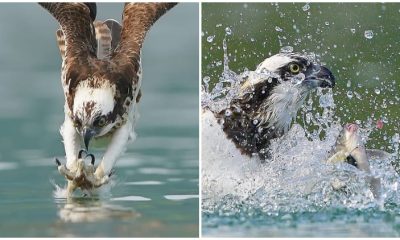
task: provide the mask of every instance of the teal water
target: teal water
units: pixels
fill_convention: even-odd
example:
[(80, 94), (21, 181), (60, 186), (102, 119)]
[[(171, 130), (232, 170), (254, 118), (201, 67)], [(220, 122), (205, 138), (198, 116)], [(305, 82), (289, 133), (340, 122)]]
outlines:
[[(256, 66), (266, 58), (279, 52), (282, 47), (291, 46), (295, 52), (314, 53), (321, 62), (331, 69), (337, 80), (337, 84), (333, 91), (334, 107), (330, 110), (333, 114), (333, 119), (340, 125), (350, 122), (357, 122), (362, 128), (371, 130), (366, 146), (370, 148), (378, 148), (394, 154), (393, 162), (373, 163), (378, 172), (383, 167), (393, 167), (399, 172), (398, 163), (399, 125), (400, 99), (397, 93), (400, 85), (399, 70), (399, 19), (400, 4), (396, 3), (385, 4), (377, 3), (301, 3), (203, 3), (202, 10), (202, 78), (209, 81), (210, 90), (225, 77), (223, 73), (224, 62), (223, 41), (226, 40), (229, 69), (237, 75), (248, 70), (255, 70)], [(283, 237), (394, 237), (400, 236), (400, 207), (397, 189), (399, 178), (394, 170), (384, 177), (393, 179), (384, 183), (391, 188), (386, 191), (391, 197), (386, 198), (383, 204), (376, 204), (361, 196), (355, 200), (356, 192), (338, 196), (326, 189), (320, 189), (329, 192), (317, 192), (312, 197), (292, 193), (299, 182), (290, 182), (291, 177), (296, 178), (287, 173), (288, 181), (281, 191), (274, 192), (274, 189), (264, 189), (266, 193), (276, 193), (269, 195), (259, 191), (254, 193), (238, 184), (238, 191), (218, 199), (203, 191), (202, 216), (202, 236)], [(318, 149), (326, 146), (319, 141), (293, 143), (311, 148), (307, 155), (282, 161), (289, 166), (297, 164), (304, 173), (313, 172), (317, 175), (319, 170), (323, 170), (324, 165), (311, 170), (297, 162), (291, 164), (292, 159), (311, 158), (321, 153)], [(296, 120), (309, 133), (320, 127), (317, 123), (307, 124), (302, 120), (307, 111), (301, 110)], [(310, 101), (314, 116), (323, 111), (318, 105), (320, 98), (314, 93), (306, 102)], [(276, 161), (269, 165), (263, 166), (268, 170), (277, 169), (285, 173), (285, 166), (280, 167)], [(375, 128), (376, 120), (381, 120), (385, 123), (382, 129)], [(278, 180), (267, 174), (264, 178), (266, 183)], [(243, 180), (243, 185), (252, 183), (250, 174), (248, 181)], [(326, 134), (335, 132), (327, 127)], [(203, 189), (211, 190), (203, 184)], [(319, 136), (323, 142), (325, 136)], [(242, 194), (248, 190), (248, 195)]]
[[(56, 23), (49, 14), (34, 3), (22, 3), (18, 4), (0, 3), (0, 197), (0, 236), (5, 237), (190, 237), (198, 236), (198, 78), (198, 4), (180, 4), (157, 22), (148, 35), (142, 52), (143, 66), (143, 96), (139, 107), (140, 115), (136, 130), (138, 137), (119, 160), (116, 167), (116, 184), (111, 190), (111, 197), (100, 200), (81, 198), (71, 200), (55, 199), (53, 182), (63, 186), (64, 180), (57, 171), (54, 162), (54, 156), (63, 159), (64, 151), (59, 130), (64, 118), (63, 107), (64, 102), (60, 79), (61, 62), (55, 39)], [(98, 7), (98, 19), (114, 18), (120, 20), (123, 4), (100, 3)]]

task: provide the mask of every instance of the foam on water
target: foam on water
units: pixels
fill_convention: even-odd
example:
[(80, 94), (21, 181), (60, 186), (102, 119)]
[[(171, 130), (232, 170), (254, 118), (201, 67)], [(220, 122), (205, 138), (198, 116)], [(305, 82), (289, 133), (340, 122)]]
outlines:
[(111, 195), (111, 190), (115, 185), (119, 184), (119, 181), (115, 179), (115, 177), (110, 179), (110, 181), (106, 184), (90, 192), (85, 190), (86, 191), (77, 190), (71, 195), (73, 196), (68, 196), (67, 189), (67, 185), (61, 186), (60, 185), (56, 183), (54, 179), (50, 179), (50, 183), (52, 184), (54, 188), (53, 193), (53, 198), (56, 199), (65, 199), (69, 198), (80, 197), (83, 195), (91, 197), (100, 198), (109, 198)]
[[(397, 203), (400, 199), (397, 191), (399, 180), (399, 176), (392, 166), (393, 157), (386, 159), (375, 159), (370, 161), (372, 176), (381, 178), (382, 188), (382, 199), (375, 200), (366, 179), (367, 174), (348, 164), (329, 164), (325, 162), (329, 156), (329, 152), (335, 144), (343, 123), (335, 115), (335, 106), (332, 90), (318, 89), (307, 98), (296, 119), (298, 123), (294, 124), (286, 135), (279, 139), (272, 140), (271, 145), (272, 158), (261, 165), (258, 159), (249, 159), (240, 154), (233, 144), (227, 144), (217, 141), (213, 145), (233, 158), (228, 160), (217, 157), (212, 157), (212, 163), (207, 162), (208, 157), (203, 149), (202, 190), (202, 208), (204, 213), (217, 214), (225, 216), (230, 216), (234, 214), (243, 214), (250, 216), (256, 211), (274, 215), (283, 212), (313, 212), (325, 207), (363, 209), (373, 207), (383, 207), (385, 203)], [(202, 90), (202, 107), (217, 111), (226, 107), (236, 94), (245, 76), (260, 77), (269, 77), (267, 73), (259, 73), (248, 71), (238, 74), (229, 69), (228, 63), (226, 39), (223, 43), (224, 55), (224, 71), (213, 89), (209, 90), (210, 79), (206, 77)], [(374, 128), (370, 118), (363, 123), (357, 122), (363, 126), (362, 136), (364, 141), (368, 140), (368, 136)], [(341, 184), (345, 186), (339, 190), (334, 189), (335, 184)], [(397, 152), (398, 146), (393, 147)]]

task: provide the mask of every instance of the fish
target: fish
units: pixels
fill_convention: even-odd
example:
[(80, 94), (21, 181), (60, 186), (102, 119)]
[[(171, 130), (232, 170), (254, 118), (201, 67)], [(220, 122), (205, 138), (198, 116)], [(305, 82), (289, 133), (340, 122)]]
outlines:
[[(380, 199), (382, 192), (381, 182), (380, 178), (372, 176), (369, 161), (373, 159), (386, 159), (390, 158), (391, 154), (381, 150), (373, 149), (366, 149), (359, 133), (359, 126), (354, 123), (349, 123), (344, 125), (337, 139), (336, 144), (331, 151), (331, 155), (327, 160), (328, 163), (339, 163), (344, 162), (350, 164), (354, 166), (358, 169), (365, 172), (367, 175), (366, 180), (370, 187), (372, 193), (375, 199)], [(332, 185), (334, 189), (339, 189), (345, 186), (344, 182), (337, 181), (333, 181)]]

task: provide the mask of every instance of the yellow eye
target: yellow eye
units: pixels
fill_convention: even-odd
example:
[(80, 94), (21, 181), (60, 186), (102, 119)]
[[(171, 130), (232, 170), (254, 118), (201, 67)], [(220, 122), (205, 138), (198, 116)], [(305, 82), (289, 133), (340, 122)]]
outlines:
[(106, 121), (105, 117), (101, 117), (98, 121), (97, 125), (100, 127), (101, 127), (105, 126), (106, 122)]
[(289, 69), (292, 74), (296, 74), (300, 72), (300, 66), (297, 64), (293, 63), (289, 65)]

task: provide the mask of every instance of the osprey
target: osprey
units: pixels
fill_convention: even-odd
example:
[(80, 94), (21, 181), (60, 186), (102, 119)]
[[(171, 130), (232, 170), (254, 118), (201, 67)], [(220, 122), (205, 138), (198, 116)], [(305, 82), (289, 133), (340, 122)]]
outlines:
[[(57, 159), (58, 169), (68, 180), (68, 193), (72, 193), (76, 188), (89, 189), (101, 186), (107, 182), (118, 157), (125, 149), (128, 140), (135, 138), (134, 128), (137, 117), (137, 107), (141, 94), (141, 61), (140, 57), (141, 49), (146, 33), (155, 22), (168, 10), (177, 4), (175, 3), (127, 3), (124, 7), (122, 19), (122, 28), (115, 20), (108, 20), (104, 22), (94, 22), (96, 15), (96, 3), (40, 3), (59, 23), (61, 29), (56, 32), (62, 60), (62, 68), (61, 79), (64, 92), (65, 102), (64, 108), (65, 114), (65, 119), (60, 131), (62, 135), (66, 154), (66, 165), (62, 165)], [(86, 166), (83, 161), (91, 140), (105, 138), (109, 139), (109, 143), (99, 165), (95, 169), (93, 154), (86, 155), (92, 158), (91, 166)], [(83, 144), (87, 150), (80, 150)]]
[(296, 53), (279, 53), (268, 58), (259, 65), (253, 74), (249, 75), (241, 85), (238, 94), (230, 100), (227, 107), (221, 110), (213, 111), (208, 108), (202, 110), (202, 151), (203, 160), (213, 159), (208, 162), (212, 165), (214, 161), (240, 156), (257, 157), (263, 161), (269, 157), (269, 146), (272, 139), (280, 137), (288, 131), (291, 123), (309, 92), (317, 87), (328, 88), (333, 88), (335, 84), (335, 78), (329, 69), (311, 61), (307, 56)]

